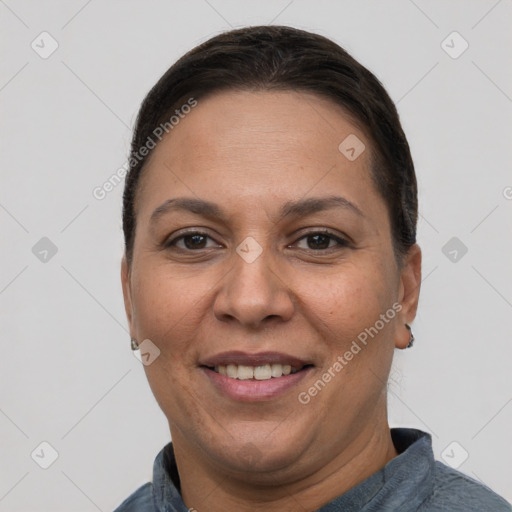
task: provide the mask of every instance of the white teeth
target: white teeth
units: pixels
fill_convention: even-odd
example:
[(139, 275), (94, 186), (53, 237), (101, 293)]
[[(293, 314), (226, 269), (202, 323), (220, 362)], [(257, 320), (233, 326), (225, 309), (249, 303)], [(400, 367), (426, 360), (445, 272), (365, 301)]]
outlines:
[(254, 372), (254, 378), (257, 380), (267, 380), (271, 378), (272, 376), (271, 364), (267, 364), (266, 365), (260, 366), (255, 367)]
[(235, 380), (238, 376), (238, 369), (237, 365), (232, 364), (228, 364), (227, 367), (227, 376), (231, 378), (235, 378)]
[(252, 366), (231, 364), (226, 365), (219, 365), (214, 367), (215, 372), (233, 379), (246, 380), (254, 379), (257, 380), (268, 380), (272, 378), (277, 378), (295, 373), (299, 370), (291, 367), (291, 365), (273, 364), (268, 364), (256, 366)]
[(282, 376), (283, 372), (282, 370), (283, 368), (281, 364), (272, 364), (271, 367), (271, 376), (275, 378), (278, 377)]
[(248, 380), (253, 378), (254, 376), (254, 367), (250, 366), (240, 365), (238, 365), (238, 377), (236, 377), (240, 380)]

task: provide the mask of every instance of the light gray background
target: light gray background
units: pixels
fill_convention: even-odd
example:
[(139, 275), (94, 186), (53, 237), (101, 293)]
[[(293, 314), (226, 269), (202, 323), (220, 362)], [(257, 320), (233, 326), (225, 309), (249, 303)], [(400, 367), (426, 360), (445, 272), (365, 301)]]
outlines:
[[(0, 61), (1, 229), (0, 301), (2, 352), (0, 360), (0, 511), (109, 511), (151, 476), (153, 458), (169, 439), (168, 426), (150, 391), (142, 367), (129, 348), (119, 277), (122, 240), (120, 216), (122, 184), (99, 201), (91, 193), (125, 163), (135, 115), (143, 96), (174, 60), (193, 46), (230, 27), (264, 23), (286, 24), (315, 31), (336, 40), (379, 77), (397, 104), (413, 152), (420, 189), (419, 240), (424, 251), (424, 276), (419, 313), (413, 325), (417, 341), (414, 349), (397, 353), (390, 381), (390, 421), (393, 426), (412, 426), (431, 432), (436, 458), (454, 441), (446, 453), (456, 462), (469, 455), (459, 469), (512, 500), (512, 385), (510, 375), (512, 352), (512, 265), (512, 184), (511, 165), (512, 75), (512, 1), (263, 1), (208, 0), (178, 1), (106, 0), (72, 1), (0, 0), (2, 56)], [(30, 456), (44, 440), (59, 453), (57, 460), (45, 471)], [(440, 45), (454, 31), (458, 31), (470, 47), (455, 60)], [(43, 263), (31, 250), (43, 236), (54, 242), (59, 252)], [(469, 250), (454, 263), (441, 249), (454, 236)], [(52, 41), (38, 36), (47, 30), (60, 46), (45, 60), (31, 48), (32, 41), (48, 50)], [(462, 49), (463, 41), (449, 37), (446, 43), (453, 54)], [(50, 454), (39, 448), (39, 462)]]

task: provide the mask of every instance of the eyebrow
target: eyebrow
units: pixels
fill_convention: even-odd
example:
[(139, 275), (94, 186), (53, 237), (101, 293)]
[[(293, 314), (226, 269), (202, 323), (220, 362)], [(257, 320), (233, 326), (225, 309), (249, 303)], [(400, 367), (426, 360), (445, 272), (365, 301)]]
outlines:
[[(338, 196), (330, 196), (326, 197), (302, 199), (294, 201), (289, 201), (284, 204), (281, 209), (278, 216), (277, 222), (289, 217), (298, 217), (310, 215), (318, 212), (338, 207), (351, 211), (359, 216), (364, 217), (363, 212), (355, 205), (345, 198)], [(151, 222), (155, 222), (162, 216), (172, 211), (183, 211), (219, 220), (226, 222), (227, 216), (216, 203), (194, 198), (179, 197), (177, 198), (168, 199), (154, 210), (151, 216)]]

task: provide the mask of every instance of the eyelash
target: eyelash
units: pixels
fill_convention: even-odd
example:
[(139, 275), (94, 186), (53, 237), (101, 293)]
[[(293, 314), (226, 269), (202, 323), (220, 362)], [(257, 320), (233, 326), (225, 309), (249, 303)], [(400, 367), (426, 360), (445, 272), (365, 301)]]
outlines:
[[(317, 230), (306, 233), (296, 240), (295, 244), (300, 241), (307, 238), (318, 235), (325, 236), (338, 243), (338, 247), (328, 247), (325, 249), (304, 249), (304, 250), (316, 253), (324, 252), (347, 247), (350, 245), (348, 241), (333, 233), (327, 230)], [(190, 231), (172, 239), (164, 242), (164, 248), (170, 248), (175, 247), (178, 242), (188, 237), (197, 236), (202, 236), (214, 241), (208, 234), (200, 231)], [(197, 252), (208, 248), (191, 249), (185, 248), (177, 247), (178, 250), (186, 252)]]

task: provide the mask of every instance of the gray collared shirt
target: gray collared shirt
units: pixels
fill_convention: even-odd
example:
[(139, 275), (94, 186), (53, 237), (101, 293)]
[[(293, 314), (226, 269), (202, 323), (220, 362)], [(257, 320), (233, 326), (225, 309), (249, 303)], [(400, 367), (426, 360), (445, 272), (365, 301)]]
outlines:
[[(438, 461), (434, 460), (430, 435), (419, 430), (399, 428), (391, 430), (392, 439), (399, 455), (390, 461), (385, 467), (342, 495), (320, 508), (317, 512), (439, 512), (445, 511), (456, 512), (512, 512), (512, 506), (488, 488)], [(171, 442), (162, 449), (154, 461), (153, 482), (145, 484), (124, 501), (114, 512), (186, 512), (190, 510), (183, 503), (180, 493), (180, 482)], [(198, 511), (208, 510), (208, 506), (197, 504)]]

